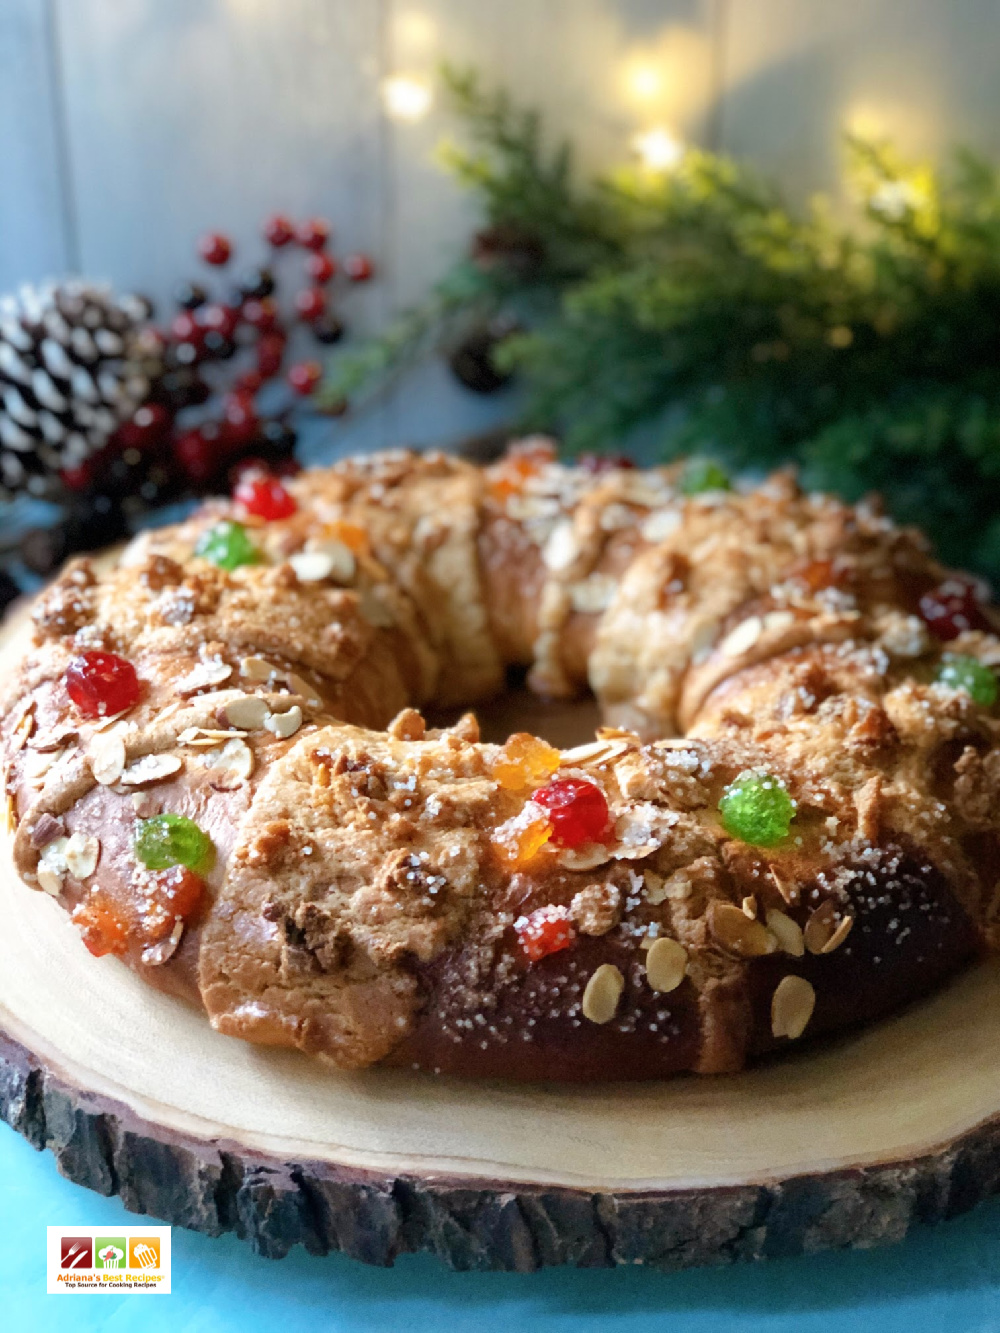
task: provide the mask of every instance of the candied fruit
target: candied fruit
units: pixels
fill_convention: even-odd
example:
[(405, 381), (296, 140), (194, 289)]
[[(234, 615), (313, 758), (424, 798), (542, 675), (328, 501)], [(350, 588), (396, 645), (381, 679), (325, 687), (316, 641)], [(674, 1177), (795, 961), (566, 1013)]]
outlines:
[(201, 877), (185, 866), (179, 864), (145, 878), (139, 897), (139, 916), (141, 932), (145, 941), (155, 943), (169, 935), (177, 919), (185, 921), (195, 913), (201, 901), (205, 886)]
[(128, 931), (125, 923), (105, 894), (98, 890), (94, 890), (72, 910), (71, 921), (78, 927), (85, 947), (96, 957), (112, 954), (119, 956), (125, 952), (128, 944)]
[(538, 961), (550, 954), (566, 949), (575, 940), (575, 931), (570, 921), (568, 909), (564, 906), (549, 904), (518, 918), (513, 925), (522, 949), (531, 961)]
[(610, 822), (608, 803), (603, 791), (595, 784), (584, 779), (565, 778), (556, 780), (533, 793), (532, 800), (546, 810), (551, 826), (551, 837), (554, 844), (564, 848), (574, 848), (583, 844), (601, 841), (608, 833)]
[(998, 696), (998, 684), (996, 676), (992, 670), (977, 659), (969, 656), (947, 654), (938, 670), (936, 682), (952, 689), (963, 690), (970, 695), (974, 702), (983, 707), (991, 707), (996, 703)]
[(246, 513), (268, 521), (273, 521), (288, 518), (296, 512), (297, 504), (278, 478), (268, 475), (251, 475), (240, 479), (234, 490), (234, 499)]
[(370, 545), (368, 535), (364, 528), (357, 524), (348, 521), (338, 520), (329, 525), (325, 532), (331, 539), (339, 541), (356, 555), (363, 555), (369, 553)]
[(230, 520), (223, 520), (202, 533), (194, 552), (224, 570), (231, 571), (241, 566), (258, 563), (261, 558), (261, 553), (251, 540), (243, 524)]
[(543, 783), (559, 768), (560, 752), (543, 740), (528, 733), (516, 733), (510, 736), (493, 762), (491, 769), (492, 776), (503, 789), (517, 791)]
[(64, 679), (67, 693), (81, 714), (86, 717), (105, 717), (121, 712), (135, 705), (140, 697), (139, 679), (132, 664), (117, 654), (97, 651), (84, 653), (72, 659), (66, 670)]
[(685, 495), (690, 496), (712, 491), (726, 490), (730, 489), (730, 480), (724, 469), (716, 462), (707, 458), (691, 457), (684, 465), (678, 485), (680, 492)]
[(788, 834), (791, 823), (795, 816), (796, 805), (781, 779), (764, 772), (743, 773), (727, 787), (719, 803), (724, 829), (733, 837), (752, 845), (770, 847), (782, 841)]
[(545, 811), (529, 801), (518, 815), (496, 828), (492, 835), (494, 847), (501, 859), (514, 868), (528, 864), (541, 850), (552, 836), (552, 827)]
[(209, 868), (214, 858), (214, 845), (208, 835), (190, 818), (173, 813), (165, 813), (140, 821), (135, 839), (135, 851), (139, 860), (149, 869), (162, 870), (179, 865), (198, 872)]
[(967, 630), (989, 630), (989, 625), (982, 613), (979, 588), (973, 580), (953, 575), (922, 596), (919, 602), (919, 613), (934, 636), (942, 641), (951, 641)]

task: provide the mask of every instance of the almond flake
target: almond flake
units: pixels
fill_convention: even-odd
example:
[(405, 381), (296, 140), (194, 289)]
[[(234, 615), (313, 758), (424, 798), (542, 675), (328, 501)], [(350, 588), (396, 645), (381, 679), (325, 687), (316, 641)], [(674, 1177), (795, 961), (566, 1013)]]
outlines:
[(288, 673), (284, 678), (289, 688), (293, 693), (304, 697), (313, 704), (319, 704), (320, 700), (314, 687), (302, 677), (293, 673)]
[(285, 739), (295, 734), (301, 726), (303, 721), (302, 709), (298, 705), (294, 705), (284, 713), (269, 713), (264, 722), (265, 728), (281, 739)]
[(785, 1037), (794, 1040), (801, 1036), (810, 1020), (815, 1006), (816, 996), (813, 986), (804, 978), (790, 974), (782, 978), (773, 995), (771, 1006), (771, 1025), (773, 1035), (777, 1038)]
[(805, 945), (810, 953), (821, 954), (839, 926), (837, 908), (833, 900), (828, 899), (817, 907), (808, 918), (803, 931)]
[(95, 735), (90, 741), (87, 758), (92, 773), (96, 782), (102, 785), (112, 785), (120, 779), (125, 766), (126, 755), (124, 737), (118, 732), (108, 732)]
[(100, 857), (101, 843), (97, 837), (74, 832), (67, 841), (63, 854), (68, 871), (78, 880), (85, 880), (95, 872)]
[(726, 635), (719, 647), (719, 651), (723, 656), (734, 658), (740, 656), (751, 649), (755, 645), (763, 630), (764, 626), (762, 619), (758, 616), (751, 616), (738, 625)]
[(39, 886), (47, 893), (53, 896), (57, 896), (61, 893), (63, 886), (63, 876), (43, 863), (39, 863), (36, 873)]
[(667, 937), (654, 939), (646, 955), (646, 979), (652, 989), (660, 993), (668, 993), (676, 989), (682, 982), (686, 973), (688, 960), (688, 952), (677, 940)]
[(73, 741), (78, 739), (79, 734), (76, 729), (65, 727), (56, 727), (47, 732), (36, 735), (31, 748), (39, 752), (45, 753), (65, 748)]
[(254, 758), (251, 749), (242, 739), (234, 738), (218, 748), (206, 751), (202, 756), (202, 763), (213, 771), (212, 785), (219, 790), (234, 790), (247, 781), (253, 769)]
[(34, 700), (30, 700), (25, 706), (13, 730), (10, 745), (10, 753), (16, 753), (21, 749), (33, 732), (35, 724), (34, 713)]
[(5, 820), (6, 830), (8, 834), (12, 834), (16, 832), (18, 822), (16, 806), (14, 798), (12, 794), (7, 791), (5, 806)]
[(763, 630), (771, 635), (785, 632), (795, 624), (796, 618), (794, 614), (787, 610), (775, 610), (767, 613), (763, 618)]
[(583, 765), (601, 760), (609, 760), (618, 757), (630, 748), (629, 742), (624, 740), (614, 741), (601, 739), (561, 752), (560, 765), (565, 766)]
[(558, 856), (560, 865), (569, 870), (588, 870), (605, 863), (610, 859), (611, 854), (607, 846), (602, 843), (584, 843), (578, 847), (569, 849), (563, 849)]
[(641, 525), (640, 532), (644, 540), (652, 544), (661, 542), (674, 533), (681, 524), (681, 512), (675, 508), (667, 508), (652, 511)]
[(579, 547), (572, 523), (568, 520), (564, 520), (555, 527), (549, 537), (542, 552), (543, 563), (551, 572), (560, 572), (569, 568), (579, 556)]
[(349, 547), (338, 541), (322, 543), (289, 557), (289, 562), (301, 582), (318, 582), (329, 579), (342, 584), (350, 583), (356, 573), (356, 559)]
[(794, 919), (778, 909), (769, 909), (766, 913), (766, 924), (768, 929), (775, 937), (782, 952), (794, 957), (802, 957), (805, 951), (802, 929)]
[(180, 696), (188, 696), (224, 683), (229, 680), (233, 673), (233, 667), (220, 660), (199, 662), (190, 672), (175, 683), (174, 688)]
[(712, 934), (721, 946), (742, 957), (755, 957), (773, 953), (777, 947), (777, 940), (761, 922), (749, 919), (741, 908), (731, 903), (714, 901), (709, 908), (709, 924)]
[(752, 894), (743, 898), (742, 903), (742, 910), (749, 919), (755, 919), (757, 914), (757, 903), (756, 896)]
[(155, 966), (164, 964), (172, 957), (179, 945), (184, 929), (184, 920), (177, 920), (169, 937), (143, 949), (141, 956), (141, 961), (148, 966)]
[(577, 613), (595, 615), (606, 610), (613, 603), (618, 587), (618, 581), (608, 574), (595, 573), (589, 576), (586, 580), (573, 584), (569, 590), (572, 609)]
[(251, 656), (242, 659), (240, 665), (240, 673), (243, 677), (256, 683), (268, 682), (283, 675), (281, 670), (261, 657)]
[(831, 936), (822, 947), (820, 951), (823, 954), (833, 953), (846, 939), (854, 924), (854, 917), (848, 914), (842, 917), (839, 923)]
[(140, 787), (164, 780), (176, 774), (183, 766), (183, 761), (179, 756), (171, 754), (149, 754), (131, 763), (125, 770), (119, 780), (121, 785), (129, 787)]
[(590, 1021), (599, 1024), (607, 1023), (615, 1016), (624, 986), (624, 977), (616, 966), (606, 963), (600, 965), (590, 977), (584, 990), (581, 1006), (583, 1016)]
[(262, 728), (269, 713), (269, 708), (266, 700), (258, 696), (244, 695), (227, 704), (223, 710), (226, 720), (235, 727), (247, 730), (254, 730)]

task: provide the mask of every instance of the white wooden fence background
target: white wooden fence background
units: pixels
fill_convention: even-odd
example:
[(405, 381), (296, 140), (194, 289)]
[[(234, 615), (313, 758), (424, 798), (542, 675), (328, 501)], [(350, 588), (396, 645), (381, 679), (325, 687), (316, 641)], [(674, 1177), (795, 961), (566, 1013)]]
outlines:
[[(906, 151), (933, 155), (957, 140), (1000, 154), (1000, 0), (409, 0), (0, 0), (0, 290), (46, 275), (78, 270), (165, 299), (178, 278), (191, 274), (193, 239), (208, 226), (231, 232), (248, 262), (259, 253), (256, 227), (269, 210), (325, 214), (334, 222), (339, 250), (366, 248), (378, 259), (380, 282), (351, 295), (347, 314), (355, 331), (376, 328), (392, 310), (418, 298), (467, 237), (474, 218), (469, 203), (431, 161), (432, 148), (450, 126), (438, 107), (417, 124), (387, 121), (379, 94), (383, 78), (398, 73), (428, 77), (440, 59), (471, 63), (544, 111), (553, 131), (573, 134), (589, 167), (623, 158), (635, 132), (662, 122), (684, 138), (749, 157), (782, 180), (792, 197), (836, 185), (840, 131), (850, 123), (892, 134)], [(339, 430), (353, 446), (445, 440), (486, 425), (503, 406), (458, 390), (439, 366), (409, 380), (381, 409)], [(639, 62), (662, 72), (662, 87), (639, 99), (627, 76)]]

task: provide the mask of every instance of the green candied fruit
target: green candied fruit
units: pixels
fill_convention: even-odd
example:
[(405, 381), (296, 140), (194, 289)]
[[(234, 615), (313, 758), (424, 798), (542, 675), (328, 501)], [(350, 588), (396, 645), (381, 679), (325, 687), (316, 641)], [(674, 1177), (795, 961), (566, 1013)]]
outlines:
[(244, 526), (232, 520), (222, 520), (205, 531), (200, 538), (195, 549), (196, 553), (221, 568), (230, 571), (240, 566), (258, 563), (262, 555), (250, 539)]
[(730, 835), (752, 845), (772, 847), (787, 837), (797, 807), (780, 779), (763, 772), (744, 773), (727, 787), (719, 803), (723, 826)]
[(688, 496), (710, 491), (729, 490), (730, 480), (724, 469), (716, 462), (708, 458), (692, 457), (687, 460), (681, 475), (679, 486), (681, 493)]
[(998, 683), (994, 671), (973, 657), (958, 655), (947, 655), (937, 673), (936, 681), (950, 689), (963, 690), (969, 694), (975, 703), (983, 707), (990, 707), (996, 703), (998, 696)]
[(140, 821), (135, 840), (135, 851), (139, 860), (150, 869), (161, 870), (177, 865), (182, 865), (196, 872), (209, 869), (214, 859), (215, 850), (211, 838), (190, 818), (172, 813), (165, 813)]

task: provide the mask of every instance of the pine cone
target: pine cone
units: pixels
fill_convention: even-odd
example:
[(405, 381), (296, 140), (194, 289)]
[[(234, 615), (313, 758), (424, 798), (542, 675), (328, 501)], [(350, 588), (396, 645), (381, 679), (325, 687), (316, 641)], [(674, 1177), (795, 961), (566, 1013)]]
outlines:
[(151, 384), (163, 371), (161, 339), (148, 325), (152, 307), (144, 298), (132, 295), (117, 296), (107, 287), (77, 279), (35, 287), (26, 286), (0, 299), (0, 499), (24, 490), (34, 495), (49, 494), (60, 471), (77, 468), (106, 444), (115, 430), (147, 399)]

